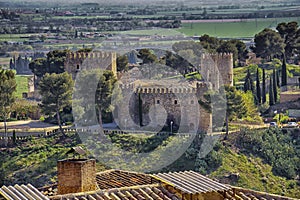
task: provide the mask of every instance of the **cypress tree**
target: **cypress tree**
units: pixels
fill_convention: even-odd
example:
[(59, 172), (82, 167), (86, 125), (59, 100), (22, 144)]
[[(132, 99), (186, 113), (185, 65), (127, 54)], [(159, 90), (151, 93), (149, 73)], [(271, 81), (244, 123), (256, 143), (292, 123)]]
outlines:
[(248, 68), (247, 73), (245, 80), (244, 87), (244, 92), (248, 92), (246, 91), (250, 90), (253, 92), (254, 92), (254, 84), (252, 79), (251, 76), (249, 69)]
[(265, 69), (263, 69), (263, 73), (262, 88), (262, 103), (265, 103), (266, 101), (266, 80), (265, 73)]
[(260, 85), (259, 74), (259, 70), (257, 67), (256, 80), (256, 90), (257, 104), (260, 104), (261, 102), (261, 90)]
[(10, 60), (10, 65), (9, 63), (10, 69), (14, 69), (14, 65), (12, 57)]
[(286, 86), (287, 84), (287, 74), (286, 59), (284, 53), (283, 56), (282, 68), (281, 72), (282, 70), (281, 77), (281, 86)]
[(276, 76), (276, 72), (274, 68), (273, 71), (273, 87), (274, 101), (276, 103), (278, 99), (277, 85)]
[(142, 112), (143, 114), (142, 107), (142, 102), (141, 95), (139, 92), (138, 97), (138, 101), (139, 115), (139, 122), (140, 126), (143, 126), (143, 116)]
[(280, 79), (279, 70), (276, 70), (276, 78), (277, 84), (277, 88), (280, 88)]
[(270, 76), (269, 92), (269, 104), (270, 106), (274, 105), (274, 94), (273, 91), (274, 93), (273, 86), (272, 76)]

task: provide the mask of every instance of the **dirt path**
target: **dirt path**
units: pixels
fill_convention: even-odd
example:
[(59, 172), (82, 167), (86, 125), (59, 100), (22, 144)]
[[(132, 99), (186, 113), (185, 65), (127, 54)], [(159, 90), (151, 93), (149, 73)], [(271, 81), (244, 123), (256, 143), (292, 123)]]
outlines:
[[(59, 127), (56, 125), (51, 124), (39, 121), (40, 120), (21, 120), (19, 121), (8, 122), (7, 125), (8, 129), (14, 128), (18, 129), (19, 128), (28, 128), (32, 129), (37, 128), (49, 128), (54, 129)], [(3, 129), (4, 127), (4, 123), (2, 122), (0, 122), (0, 129)]]

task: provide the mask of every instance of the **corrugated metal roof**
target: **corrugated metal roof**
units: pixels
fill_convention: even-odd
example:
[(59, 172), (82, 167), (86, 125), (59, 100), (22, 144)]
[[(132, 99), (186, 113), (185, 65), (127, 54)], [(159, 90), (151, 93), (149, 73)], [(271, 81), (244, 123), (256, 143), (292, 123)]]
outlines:
[(11, 186), (5, 187), (7, 186), (2, 186), (0, 189), (0, 193), (5, 199), (10, 200), (49, 200), (49, 198), (45, 196), (33, 186), (30, 184), (26, 184), (28, 185), (19, 185)]
[(145, 186), (142, 186), (123, 188), (104, 190), (100, 190), (92, 192), (86, 193), (70, 194), (62, 195), (58, 195), (50, 198), (53, 200), (87, 200), (85, 199), (92, 200), (96, 199), (103, 200), (152, 200), (178, 200), (182, 199), (180, 198), (163, 187), (158, 185), (149, 185)]
[(178, 172), (162, 173), (155, 174), (154, 177), (156, 177), (163, 182), (169, 183), (169, 184), (185, 193), (194, 194), (198, 193), (215, 192), (223, 191), (231, 189), (231, 187), (225, 185), (212, 180), (196, 172), (192, 171), (186, 171), (182, 172)]
[(96, 177), (96, 181), (99, 188), (102, 189), (118, 188), (123, 187), (127, 187), (139, 185), (147, 185), (159, 182), (151, 176), (146, 174), (134, 172), (119, 170), (108, 170), (103, 172), (97, 173)]

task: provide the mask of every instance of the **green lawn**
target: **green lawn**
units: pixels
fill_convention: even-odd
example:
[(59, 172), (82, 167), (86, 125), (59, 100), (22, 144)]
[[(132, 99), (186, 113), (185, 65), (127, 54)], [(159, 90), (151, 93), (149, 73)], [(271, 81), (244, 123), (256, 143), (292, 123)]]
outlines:
[(230, 38), (239, 38), (252, 37), (259, 32), (265, 28), (275, 28), (279, 22), (283, 22), (296, 21), (300, 24), (300, 18), (274, 18), (272, 19), (242, 20), (238, 22), (203, 22), (187, 23), (183, 23), (181, 28), (177, 30), (189, 36), (207, 34), (211, 36), (217, 37)]
[(16, 75), (17, 88), (16, 95), (17, 98), (22, 98), (22, 93), (24, 92), (28, 92), (28, 77), (30, 76), (26, 75)]

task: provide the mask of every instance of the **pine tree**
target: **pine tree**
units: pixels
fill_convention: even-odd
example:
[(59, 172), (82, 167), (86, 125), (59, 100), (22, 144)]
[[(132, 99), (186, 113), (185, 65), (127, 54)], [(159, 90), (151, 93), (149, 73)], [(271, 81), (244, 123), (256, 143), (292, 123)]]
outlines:
[(257, 104), (260, 104), (261, 102), (261, 90), (260, 85), (259, 74), (259, 70), (257, 67), (256, 80), (256, 90)]
[(266, 80), (265, 73), (265, 69), (263, 69), (263, 73), (262, 88), (262, 103), (265, 103), (266, 101)]
[(287, 84), (287, 72), (286, 59), (284, 53), (283, 55), (282, 68), (281, 73), (282, 71), (281, 76), (281, 86), (286, 86)]
[(270, 106), (274, 105), (274, 94), (273, 91), (274, 93), (273, 87), (273, 83), (272, 76), (270, 76), (270, 80), (269, 91), (269, 104)]
[(276, 103), (278, 99), (277, 85), (276, 76), (276, 72), (274, 68), (273, 71), (273, 87), (274, 101)]

